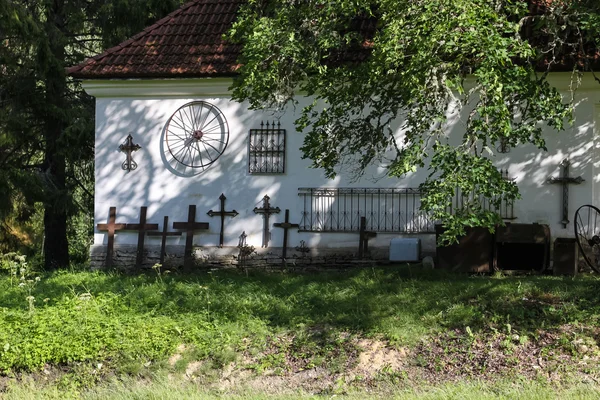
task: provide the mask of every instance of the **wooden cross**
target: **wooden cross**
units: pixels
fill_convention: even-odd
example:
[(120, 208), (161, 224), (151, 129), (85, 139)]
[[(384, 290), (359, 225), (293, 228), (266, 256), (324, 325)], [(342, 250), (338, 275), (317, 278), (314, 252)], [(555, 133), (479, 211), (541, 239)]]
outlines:
[(263, 199), (263, 207), (260, 208), (256, 207), (253, 209), (254, 213), (259, 214), (263, 214), (264, 221), (263, 228), (263, 236), (262, 247), (268, 247), (268, 245), (270, 238), (269, 223), (270, 215), (281, 212), (279, 207), (272, 208), (269, 202), (270, 198), (268, 195), (265, 195)]
[(287, 257), (288, 232), (288, 229), (293, 228), (298, 228), (300, 224), (293, 224), (289, 222), (289, 209), (285, 209), (285, 221), (282, 223), (274, 223), (273, 226), (275, 227), (284, 228), (283, 243), (282, 258), (285, 260)]
[(154, 237), (160, 236), (161, 238), (160, 262), (160, 264), (164, 264), (164, 260), (166, 253), (166, 240), (168, 236), (181, 236), (183, 232), (168, 232), (168, 216), (164, 216), (163, 231), (158, 231), (148, 232), (148, 235)]
[(141, 146), (133, 143), (133, 139), (130, 133), (125, 142), (119, 146), (119, 150), (127, 153), (126, 159), (122, 164), (122, 169), (129, 171), (135, 170), (137, 168), (137, 164), (132, 158), (132, 152), (139, 150)]
[(195, 222), (196, 214), (196, 205), (189, 205), (188, 218), (187, 222), (173, 222), (173, 228), (180, 230), (185, 230), (186, 234), (186, 240), (184, 258), (184, 268), (191, 268), (193, 259), (192, 252), (194, 231), (199, 230), (205, 230), (209, 228), (209, 223), (203, 222)]
[(546, 181), (551, 184), (559, 183), (562, 184), (563, 193), (562, 198), (562, 210), (563, 218), (561, 222), (563, 224), (563, 228), (566, 228), (568, 223), (570, 222), (568, 218), (569, 213), (568, 206), (568, 199), (569, 191), (568, 184), (581, 184), (584, 180), (581, 176), (575, 177), (569, 177), (569, 169), (570, 163), (568, 159), (564, 159), (561, 163), (562, 169), (562, 175), (558, 178), (551, 177)]
[(360, 219), (360, 227), (359, 248), (358, 255), (360, 259), (364, 258), (368, 251), (368, 239), (376, 236), (376, 232), (366, 230), (366, 217), (362, 216)]
[(225, 211), (225, 202), (226, 198), (223, 193), (219, 196), (220, 204), (220, 210), (216, 212), (212, 210), (206, 213), (211, 217), (215, 216), (220, 214), (221, 218), (220, 237), (219, 247), (223, 247), (224, 241), (224, 224), (225, 216), (230, 216), (234, 217), (238, 215), (238, 212), (235, 210), (229, 211)]
[(109, 212), (109, 219), (107, 224), (97, 224), (97, 229), (101, 231), (107, 231), (108, 233), (107, 254), (105, 262), (105, 266), (109, 269), (112, 265), (113, 257), (114, 237), (115, 232), (119, 230), (123, 230), (126, 228), (126, 224), (122, 223), (116, 223), (116, 207), (110, 207)]
[(143, 260), (144, 242), (146, 232), (149, 231), (158, 229), (158, 224), (154, 223), (146, 223), (147, 207), (143, 205), (140, 210), (140, 218), (139, 223), (126, 223), (126, 230), (134, 230), (138, 231), (138, 239), (136, 259), (136, 267), (140, 268)]

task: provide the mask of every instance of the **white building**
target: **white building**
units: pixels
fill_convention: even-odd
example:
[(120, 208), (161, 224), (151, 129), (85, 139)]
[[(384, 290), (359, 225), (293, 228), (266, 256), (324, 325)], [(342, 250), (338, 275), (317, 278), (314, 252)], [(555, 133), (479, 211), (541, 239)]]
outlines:
[[(284, 210), (289, 209), (290, 221), (301, 226), (289, 230), (287, 259), (299, 258), (304, 254), (294, 249), (303, 241), (313, 257), (327, 255), (356, 257), (359, 243), (359, 216), (367, 216), (367, 229), (379, 232), (368, 242), (374, 258), (386, 258), (391, 238), (401, 236), (420, 237), (424, 253), (436, 251), (433, 223), (418, 212), (419, 196), (415, 190), (424, 179), (426, 171), (417, 172), (402, 179), (368, 179), (379, 172), (376, 167), (359, 182), (352, 182), (343, 176), (331, 181), (324, 178), (322, 171), (311, 169), (298, 150), (303, 140), (303, 134), (295, 131), (293, 123), (297, 116), (292, 112), (280, 115), (248, 110), (248, 105), (231, 101), (228, 88), (235, 73), (238, 47), (224, 43), (221, 37), (235, 17), (240, 0), (195, 0), (123, 43), (69, 70), (70, 75), (82, 80), (85, 90), (96, 98), (95, 189), (95, 222), (107, 223), (110, 207), (116, 207), (116, 223), (138, 223), (142, 206), (147, 206), (147, 220), (163, 230), (163, 217), (169, 216), (168, 232), (175, 231), (171, 223), (187, 221), (189, 205), (196, 205), (196, 221), (209, 223), (209, 230), (196, 230), (193, 240), (201, 259), (211, 261), (219, 254), (230, 260), (238, 253), (239, 236), (245, 231), (248, 245), (252, 245), (262, 254), (275, 257), (281, 252), (284, 230), (272, 225), (284, 221)], [(502, 213), (513, 222), (549, 224), (553, 237), (573, 237), (573, 223), (562, 226), (562, 186), (549, 184), (547, 179), (561, 175), (560, 161), (570, 159), (570, 176), (582, 176), (584, 183), (569, 186), (569, 219), (581, 204), (600, 204), (598, 122), (600, 115), (600, 86), (586, 76), (576, 95), (575, 123), (564, 132), (547, 131), (547, 153), (532, 146), (523, 146), (495, 156), (496, 164), (518, 183), (523, 198)], [(118, 256), (134, 252), (139, 238), (136, 230), (119, 230), (114, 237)], [(262, 207), (264, 195), (270, 196), (270, 204), (282, 211), (270, 216), (268, 244), (266, 243), (263, 216), (253, 210)], [(92, 253), (98, 263), (105, 254), (109, 236), (106, 231), (96, 229)], [(221, 221), (218, 216), (210, 217), (206, 212), (220, 210), (220, 194), (226, 195), (225, 210), (236, 210), (239, 215), (225, 217), (222, 250), (220, 246)], [(130, 134), (140, 149), (131, 153), (135, 168), (126, 169), (127, 154), (119, 149)], [(171, 252), (181, 252), (187, 238), (185, 233), (166, 239)], [(569, 74), (556, 73), (549, 78), (553, 84), (566, 91), (570, 78)], [(160, 237), (145, 237), (147, 249), (157, 249), (161, 243)], [(453, 120), (455, 130), (460, 132), (462, 121), (458, 114)]]

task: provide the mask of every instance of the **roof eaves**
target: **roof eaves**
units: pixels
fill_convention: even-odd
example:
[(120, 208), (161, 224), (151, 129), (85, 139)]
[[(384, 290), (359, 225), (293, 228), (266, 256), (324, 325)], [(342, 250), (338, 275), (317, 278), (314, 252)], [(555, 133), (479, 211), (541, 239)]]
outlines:
[(66, 73), (74, 77), (77, 77), (77, 72), (101, 59), (111, 55), (127, 46), (133, 42), (159, 28), (166, 23), (188, 8), (197, 4), (199, 0), (193, 0), (174, 11), (146, 28), (129, 39), (113, 47), (106, 50), (102, 53), (89, 58), (78, 65), (66, 68)]

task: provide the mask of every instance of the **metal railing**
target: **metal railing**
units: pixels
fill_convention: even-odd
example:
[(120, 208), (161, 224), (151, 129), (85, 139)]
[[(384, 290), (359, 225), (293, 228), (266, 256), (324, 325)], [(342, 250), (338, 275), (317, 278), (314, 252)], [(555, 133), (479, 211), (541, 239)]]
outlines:
[(411, 188), (390, 189), (378, 188), (299, 188), (299, 195), (303, 204), (303, 210), (299, 230), (304, 231), (329, 232), (358, 232), (360, 228), (360, 217), (366, 217), (367, 230), (377, 232), (416, 233), (429, 233), (434, 232), (434, 222), (425, 214), (419, 210), (421, 193), (419, 189)]
[[(417, 188), (299, 188), (299, 193), (302, 203), (303, 210), (299, 230), (315, 232), (358, 232), (360, 228), (360, 217), (366, 217), (366, 229), (373, 232), (406, 233), (435, 233), (435, 221), (427, 214), (420, 210), (422, 192)], [(515, 219), (513, 204), (503, 201), (500, 209), (495, 210), (504, 219)], [(463, 196), (457, 191), (450, 210), (463, 206), (464, 202)], [(491, 204), (482, 201), (485, 209), (491, 210)]]

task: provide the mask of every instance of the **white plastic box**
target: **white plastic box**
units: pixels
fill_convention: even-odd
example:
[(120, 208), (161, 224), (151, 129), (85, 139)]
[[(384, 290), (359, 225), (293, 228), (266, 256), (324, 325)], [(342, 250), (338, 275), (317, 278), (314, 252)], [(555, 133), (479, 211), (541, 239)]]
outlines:
[(410, 262), (418, 262), (420, 259), (420, 239), (416, 238), (394, 238), (390, 240), (389, 261)]

